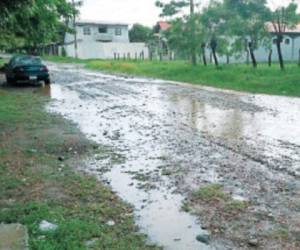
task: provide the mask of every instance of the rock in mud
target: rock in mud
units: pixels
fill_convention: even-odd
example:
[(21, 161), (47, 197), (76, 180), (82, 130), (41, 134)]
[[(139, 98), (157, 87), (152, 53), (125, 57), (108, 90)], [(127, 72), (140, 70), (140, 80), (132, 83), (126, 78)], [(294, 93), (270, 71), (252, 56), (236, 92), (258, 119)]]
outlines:
[(110, 226), (114, 226), (115, 224), (115, 222), (111, 220), (107, 222), (106, 225)]
[(39, 229), (44, 232), (48, 231), (52, 231), (57, 229), (58, 227), (58, 226), (54, 224), (44, 220), (39, 224)]
[(257, 247), (259, 243), (257, 239), (251, 239), (248, 241), (248, 245), (251, 247)]
[(207, 234), (203, 234), (199, 235), (196, 237), (197, 241), (201, 242), (205, 244), (209, 244), (210, 240), (210, 236)]

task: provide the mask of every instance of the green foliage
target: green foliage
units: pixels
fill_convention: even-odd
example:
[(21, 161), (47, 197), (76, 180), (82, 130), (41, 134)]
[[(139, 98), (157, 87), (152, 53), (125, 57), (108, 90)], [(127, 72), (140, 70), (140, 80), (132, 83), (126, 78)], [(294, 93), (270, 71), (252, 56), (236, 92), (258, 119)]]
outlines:
[(1, 34), (0, 41), (0, 49), (13, 49), (23, 47), (34, 49), (42, 45), (60, 41), (61, 37), (61, 34), (68, 30), (68, 23), (75, 11), (72, 4), (66, 0), (36, 0), (32, 1), (24, 1), (22, 8), (7, 8), (6, 16), (0, 21), (0, 30)]
[(141, 25), (142, 24), (134, 24), (132, 28), (130, 29), (129, 33), (130, 41), (133, 42), (142, 42), (146, 43), (151, 39), (152, 33), (152, 29), (149, 28), (149, 27)]
[[(190, 7), (190, 11), (189, 15), (183, 15), (182, 19), (178, 18), (173, 22), (174, 28), (171, 27), (170, 32), (169, 30), (168, 35), (172, 41), (171, 46), (179, 51), (181, 50), (184, 54), (188, 50), (193, 65), (196, 65), (197, 61), (196, 55), (197, 53), (197, 46), (199, 42), (197, 39), (196, 28), (196, 22), (195, 7), (194, 0), (171, 0), (170, 2), (164, 3), (159, 1), (155, 2), (157, 7), (161, 8), (161, 16), (174, 17), (188, 6)], [(182, 30), (178, 32), (178, 28)]]
[(162, 9), (162, 12), (160, 16), (163, 17), (169, 16), (171, 17), (179, 13), (182, 9), (183, 8), (187, 7), (190, 5), (190, 1), (188, 0), (171, 0), (169, 3), (165, 3), (160, 1), (156, 1), (156, 6)]

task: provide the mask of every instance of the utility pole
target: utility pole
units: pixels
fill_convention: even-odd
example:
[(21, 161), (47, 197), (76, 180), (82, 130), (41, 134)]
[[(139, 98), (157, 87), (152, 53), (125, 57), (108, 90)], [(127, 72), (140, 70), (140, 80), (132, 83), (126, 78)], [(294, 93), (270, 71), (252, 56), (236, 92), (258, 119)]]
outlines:
[(74, 45), (75, 57), (77, 60), (78, 56), (78, 46), (77, 37), (76, 22), (76, 5), (74, 0), (72, 0), (73, 10), (73, 19), (74, 35)]
[(191, 51), (191, 60), (193, 65), (195, 66), (197, 64), (196, 51), (196, 43), (195, 39), (196, 35), (195, 13), (195, 9), (194, 0), (190, 0), (190, 9), (191, 27), (192, 42)]

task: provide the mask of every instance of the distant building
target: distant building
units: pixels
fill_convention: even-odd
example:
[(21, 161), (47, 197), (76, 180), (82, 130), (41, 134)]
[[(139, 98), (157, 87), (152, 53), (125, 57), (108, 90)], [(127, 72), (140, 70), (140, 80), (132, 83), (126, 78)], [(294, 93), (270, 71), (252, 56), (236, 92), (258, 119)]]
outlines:
[[(283, 32), (283, 40), (281, 44), (282, 52), (283, 57), (285, 61), (295, 61), (299, 60), (300, 52), (300, 24), (292, 29), (288, 29)], [(276, 43), (277, 40), (276, 33), (272, 24), (268, 23), (270, 24), (266, 24), (267, 31), (270, 33), (270, 42), (268, 42), (263, 46), (258, 47), (254, 52), (256, 58), (258, 62), (267, 62), (270, 55), (271, 55), (271, 60), (275, 62), (279, 61)], [(232, 62), (239, 62), (237, 63), (243, 62), (250, 61), (249, 54), (245, 47), (245, 53), (240, 56), (232, 56), (229, 58), (226, 56), (219, 56), (220, 63), (224, 63), (228, 61), (228, 59)], [(209, 47), (207, 52), (210, 52)]]
[[(122, 23), (113, 23), (97, 21), (82, 21), (84, 20), (76, 22), (75, 26), (77, 38), (77, 50), (78, 58), (85, 59), (99, 59), (130, 58), (148, 58), (149, 55), (148, 48), (145, 43), (130, 43), (129, 38), (129, 25)], [(67, 33), (65, 37), (65, 43), (64, 48), (67, 56), (75, 57), (75, 34)]]
[[(289, 61), (295, 61), (299, 60), (300, 54), (300, 24), (292, 29), (287, 29), (283, 34), (283, 41), (281, 45), (283, 54), (284, 60)], [(168, 43), (168, 39), (165, 37), (164, 32), (171, 28), (171, 24), (165, 21), (159, 21), (154, 28), (155, 37), (157, 37), (158, 43), (155, 53), (159, 55), (164, 59), (174, 58), (174, 53), (170, 49)], [(267, 46), (261, 46), (254, 51), (256, 58), (258, 62), (267, 62), (270, 55), (271, 55), (272, 61), (278, 61), (278, 57), (276, 43), (276, 34), (273, 25), (267, 23), (266, 27), (269, 32), (271, 36), (271, 43)], [(222, 55), (224, 56), (218, 55), (218, 58), (221, 63), (225, 63), (229, 61), (239, 63), (243, 62), (250, 61), (250, 56), (245, 46), (245, 52), (240, 55), (234, 55), (230, 56)], [(212, 63), (212, 54), (210, 49), (208, 45), (207, 44), (206, 54)], [(177, 51), (176, 58), (181, 58)], [(232, 42), (235, 40), (232, 38)]]

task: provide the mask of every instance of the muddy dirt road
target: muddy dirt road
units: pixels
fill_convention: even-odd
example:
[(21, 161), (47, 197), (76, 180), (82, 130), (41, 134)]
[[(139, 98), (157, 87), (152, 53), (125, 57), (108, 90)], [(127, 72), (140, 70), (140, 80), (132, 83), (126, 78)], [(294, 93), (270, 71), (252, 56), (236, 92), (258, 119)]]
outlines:
[[(121, 197), (135, 207), (136, 220), (142, 231), (148, 234), (151, 241), (163, 246), (167, 249), (246, 249), (253, 247), (264, 249), (298, 249), (300, 238), (300, 99), (281, 97), (245, 94), (186, 85), (170, 83), (164, 81), (112, 76), (85, 70), (77, 66), (51, 64), (54, 83), (49, 90), (53, 100), (48, 109), (53, 112), (57, 112), (74, 121), (89, 138), (114, 150), (117, 154), (111, 155), (110, 150), (105, 149), (106, 154), (97, 156), (84, 166), (85, 170), (97, 175), (99, 179), (106, 181)], [(212, 231), (211, 222), (202, 214), (192, 215), (181, 210), (182, 203), (193, 191), (212, 183), (219, 183), (236, 201), (245, 200), (251, 204), (243, 215), (233, 220), (220, 220), (220, 227)], [(200, 243), (195, 237), (211, 233), (209, 244)]]

